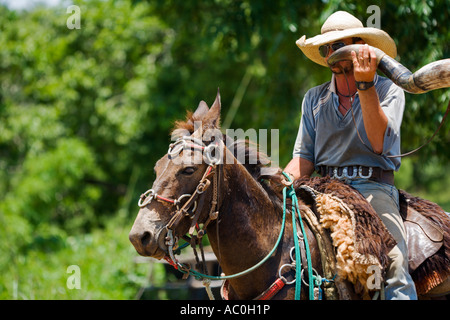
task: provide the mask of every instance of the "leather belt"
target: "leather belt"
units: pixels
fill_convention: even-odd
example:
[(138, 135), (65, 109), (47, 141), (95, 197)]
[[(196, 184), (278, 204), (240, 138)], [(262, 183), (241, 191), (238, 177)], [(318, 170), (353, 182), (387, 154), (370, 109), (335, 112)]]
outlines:
[(376, 167), (355, 166), (339, 167), (324, 166), (320, 166), (318, 172), (322, 176), (329, 176), (333, 178), (342, 179), (355, 179), (359, 178), (368, 179), (373, 181), (387, 184), (394, 185), (394, 174), (392, 170), (384, 170), (380, 168)]

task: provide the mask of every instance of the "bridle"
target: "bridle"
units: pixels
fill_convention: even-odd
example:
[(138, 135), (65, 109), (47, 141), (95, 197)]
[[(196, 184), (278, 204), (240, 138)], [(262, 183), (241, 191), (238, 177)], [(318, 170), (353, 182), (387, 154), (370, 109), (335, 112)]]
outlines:
[[(207, 146), (202, 140), (189, 136), (185, 136), (178, 139), (170, 145), (168, 151), (169, 159), (173, 159), (180, 155), (183, 150), (187, 149), (204, 152), (205, 161), (208, 165), (204, 173), (197, 186), (192, 194), (183, 194), (176, 199), (172, 199), (160, 196), (152, 189), (148, 190), (139, 197), (138, 205), (142, 208), (150, 204), (153, 199), (163, 203), (168, 203), (177, 208), (173, 215), (165, 227), (167, 234), (165, 238), (165, 243), (168, 249), (169, 256), (164, 258), (178, 269), (188, 271), (186, 266), (182, 264), (175, 258), (174, 249), (178, 241), (175, 230), (184, 218), (190, 217), (191, 222), (188, 234), (191, 236), (191, 244), (201, 238), (206, 234), (206, 228), (210, 223), (218, 218), (219, 213), (218, 209), (219, 205), (219, 184), (222, 155), (220, 142), (212, 142)], [(197, 201), (198, 197), (206, 191), (211, 184), (211, 177), (212, 181), (213, 189), (210, 210), (206, 220), (201, 228), (198, 227), (199, 223), (199, 218), (202, 210), (198, 210)], [(193, 234), (197, 228), (197, 234), (194, 239)], [(186, 203), (181, 201), (187, 198)]]
[[(307, 238), (302, 236), (304, 244), (300, 246), (297, 236), (306, 234), (303, 225), (298, 203), (292, 181), (288, 174), (284, 173), (286, 186), (283, 190), (283, 212), (282, 223), (276, 243), (264, 258), (250, 268), (234, 274), (217, 276), (208, 275), (204, 255), (201, 239), (206, 233), (207, 226), (219, 217), (219, 181), (223, 167), (222, 158), (224, 147), (222, 140), (206, 145), (201, 140), (188, 136), (183, 136), (169, 146), (168, 154), (170, 159), (176, 157), (185, 149), (203, 151), (208, 165), (194, 192), (190, 194), (184, 194), (176, 199), (172, 199), (160, 196), (151, 188), (140, 196), (138, 204), (141, 208), (145, 207), (153, 200), (168, 203), (176, 207), (176, 211), (165, 227), (167, 234), (165, 238), (169, 253), (169, 257), (164, 257), (171, 265), (184, 274), (183, 279), (192, 274), (199, 280), (202, 280), (210, 299), (214, 299), (210, 286), (211, 280), (226, 280), (243, 276), (257, 269), (270, 259), (279, 245), (284, 234), (287, 210), (286, 205), (288, 196), (292, 200), (292, 220), (296, 257), (293, 263), (288, 265), (296, 270), (296, 279), (300, 280), (288, 282), (281, 274), (286, 265), (281, 266), (277, 280), (257, 298), (263, 300), (270, 299), (286, 285), (296, 283), (295, 291), (296, 299), (300, 299), (301, 281), (302, 275), (301, 268), (302, 264), (300, 256), (306, 251), (306, 260), (309, 282), (309, 298), (314, 300), (314, 286), (320, 286), (321, 281), (328, 279), (313, 276), (313, 271)], [(204, 274), (191, 269), (189, 265), (181, 264), (174, 255), (174, 248), (177, 242), (177, 237), (174, 233), (176, 228), (185, 217), (189, 217), (192, 221), (189, 229), (190, 241), (198, 264), (200, 263), (195, 248), (197, 240), (202, 254)], [(213, 191), (210, 210), (207, 220), (203, 224), (202, 229), (198, 228), (198, 220), (202, 210), (198, 208), (196, 199), (207, 190), (211, 183), (211, 175), (213, 180)], [(182, 206), (181, 199), (188, 198)], [(192, 235), (197, 227), (197, 235)], [(296, 220), (300, 225), (297, 230)], [(318, 282), (318, 278), (323, 279)]]

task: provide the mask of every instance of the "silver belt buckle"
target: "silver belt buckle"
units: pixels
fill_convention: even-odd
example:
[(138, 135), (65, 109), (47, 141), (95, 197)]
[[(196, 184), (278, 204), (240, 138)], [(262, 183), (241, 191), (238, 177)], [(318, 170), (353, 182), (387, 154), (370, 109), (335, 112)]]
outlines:
[(362, 166), (359, 166), (358, 173), (360, 178), (367, 179), (371, 178), (373, 172), (373, 168), (371, 167), (369, 167), (369, 171), (367, 175), (363, 175), (362, 170)]
[(369, 166), (369, 172), (367, 176), (363, 175), (362, 170), (362, 166), (352, 166), (352, 173), (350, 176), (348, 168), (350, 167), (344, 167), (340, 176), (338, 172), (339, 167), (334, 167), (333, 170), (333, 174), (332, 178), (335, 178), (339, 180), (346, 179), (353, 179), (357, 177), (363, 178), (367, 179), (371, 177), (373, 172), (373, 168)]
[(332, 178), (335, 178), (339, 180), (343, 179), (343, 175), (340, 176), (338, 173), (338, 167), (334, 167), (333, 170), (333, 174)]

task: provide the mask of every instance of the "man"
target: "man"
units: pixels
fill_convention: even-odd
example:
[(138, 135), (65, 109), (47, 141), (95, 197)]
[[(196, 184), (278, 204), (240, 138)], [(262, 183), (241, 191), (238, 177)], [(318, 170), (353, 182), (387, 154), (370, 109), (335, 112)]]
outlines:
[[(414, 283), (408, 271), (408, 255), (405, 230), (399, 211), (398, 192), (394, 185), (394, 171), (398, 171), (400, 164), (400, 157), (389, 157), (400, 154), (400, 130), (405, 100), (403, 91), (389, 80), (376, 74), (376, 57), (372, 48), (364, 45), (358, 54), (352, 52), (352, 61), (341, 61), (333, 68), (331, 81), (311, 89), (306, 93), (302, 105), (302, 112), (300, 125), (292, 159), (284, 170), (296, 178), (309, 176), (315, 171), (324, 176), (328, 175), (342, 180), (357, 189), (371, 204), (397, 242), (389, 255), (393, 261), (387, 271), (386, 289), (386, 299), (417, 299)], [(332, 52), (346, 45), (353, 44), (367, 44), (380, 49), (390, 56), (395, 58), (397, 52), (395, 44), (391, 37), (383, 31), (375, 28), (365, 28), (359, 20), (347, 12), (340, 11), (331, 15), (322, 26), (320, 35), (308, 39), (304, 36), (297, 41), (297, 45), (308, 58), (321, 65), (327, 66), (327, 61)]]

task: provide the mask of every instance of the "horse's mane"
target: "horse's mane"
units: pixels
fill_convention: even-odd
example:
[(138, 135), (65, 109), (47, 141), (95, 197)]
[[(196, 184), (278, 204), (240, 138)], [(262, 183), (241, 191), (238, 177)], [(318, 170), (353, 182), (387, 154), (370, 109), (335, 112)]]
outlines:
[(280, 209), (276, 211), (282, 212), (282, 190), (285, 186), (282, 182), (283, 178), (282, 169), (277, 166), (273, 166), (273, 163), (265, 152), (260, 151), (258, 145), (252, 141), (239, 139), (240, 140), (230, 141), (231, 138), (224, 134), (223, 135), (224, 144), (228, 141), (227, 146), (234, 156), (250, 174), (259, 185), (263, 188), (274, 205)]
[(199, 121), (202, 119), (198, 119), (197, 120), (192, 111), (187, 111), (186, 118), (185, 120), (176, 120), (174, 124), (174, 127), (171, 133), (173, 137), (174, 135), (177, 136), (181, 130), (187, 130), (191, 135), (194, 131), (194, 123), (195, 121)]
[(229, 149), (238, 160), (244, 160), (240, 162), (252, 176), (256, 180), (261, 183), (264, 180), (274, 182), (281, 182), (281, 174), (282, 170), (278, 167), (274, 166), (268, 155), (266, 153), (259, 150), (259, 146), (255, 143), (251, 141), (241, 139), (230, 142), (230, 138), (226, 135), (224, 135), (224, 143), (228, 141), (227, 147), (229, 147)]

